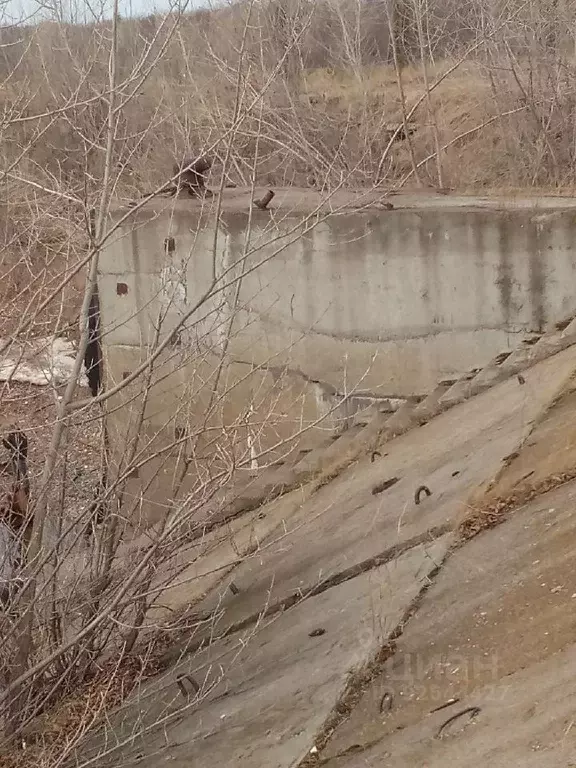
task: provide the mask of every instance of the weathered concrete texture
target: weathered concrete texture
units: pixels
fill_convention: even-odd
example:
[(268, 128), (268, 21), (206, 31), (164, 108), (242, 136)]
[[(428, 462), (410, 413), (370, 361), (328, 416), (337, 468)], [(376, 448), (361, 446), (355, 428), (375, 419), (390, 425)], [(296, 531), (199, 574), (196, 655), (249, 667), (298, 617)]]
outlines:
[[(263, 443), (270, 450), (266, 455), (265, 464), (284, 457), (289, 447), (284, 443), (291, 438), (297, 439), (300, 449), (316, 442), (318, 437), (338, 428), (348, 417), (347, 409), (338, 406), (338, 400), (320, 385), (281, 369), (257, 370), (243, 364), (228, 364), (221, 373), (219, 398), (213, 396), (220, 359), (210, 352), (192, 357), (189, 351), (169, 349), (158, 357), (150, 383), (145, 375), (127, 385), (110, 400), (110, 421), (116, 419), (125, 435), (130, 433), (130, 420), (138, 425), (141, 412), (148, 428), (157, 431), (168, 431), (173, 439), (175, 426), (185, 426), (190, 433), (207, 418), (207, 409), (212, 401), (212, 410), (208, 422), (210, 426), (223, 423), (235, 434), (237, 463), (241, 462), (241, 453), (247, 451), (247, 423), (252, 426), (253, 443), (257, 454), (261, 453)], [(109, 386), (114, 386), (136, 370), (146, 358), (147, 350), (132, 346), (112, 346), (105, 349), (104, 363), (108, 371), (107, 378)], [(271, 450), (276, 443), (282, 443), (278, 450)], [(315, 427), (314, 422), (321, 419), (322, 423)], [(232, 442), (225, 449), (232, 450)]]
[[(397, 211), (343, 212), (356, 196), (347, 195), (332, 206), (341, 213), (319, 222), (305, 218), (314, 208), (308, 192), (284, 191), (285, 205), (280, 216), (256, 212), (248, 237), (245, 194), (233, 190), (225, 199), (218, 238), (208, 210), (200, 211), (195, 201), (177, 201), (172, 208), (163, 201), (138, 213), (135, 226), (129, 221), (102, 253), (99, 279), (105, 345), (139, 345), (153, 340), (161, 316), (163, 334), (170, 333), (175, 324), (196, 305), (210, 285), (213, 265), (217, 274), (236, 275), (247, 248), (247, 267), (261, 266), (243, 278), (239, 303), (248, 310), (238, 315), (230, 352), (246, 362), (282, 364), (301, 370), (310, 378), (326, 381), (342, 392), (357, 386), (382, 394), (425, 392), (439, 379), (486, 363), (493, 355), (517, 344), (517, 332), (538, 329), (574, 310), (569, 290), (574, 268), (570, 208), (559, 217), (531, 220), (539, 201), (523, 201), (524, 211), (504, 212), (500, 201), (398, 198)], [(221, 343), (234, 289), (219, 290), (192, 315), (182, 336), (186, 345), (210, 338), (213, 344)], [(557, 200), (542, 203), (567, 208), (573, 202)]]
[[(329, 715), (337, 711), (350, 676), (370, 661), (398, 624), (397, 650), (320, 755), (335, 767), (472, 765), (462, 738), (486, 728), (473, 753), (486, 765), (558, 765), (558, 750), (551, 762), (533, 762), (524, 724), (513, 738), (504, 715), (535, 722), (540, 744), (553, 744), (544, 726), (553, 722), (552, 737), (570, 734), (570, 723), (557, 720), (573, 699), (565, 700), (563, 688), (549, 709), (534, 709), (533, 690), (542, 672), (534, 666), (534, 678), (518, 684), (515, 698), (507, 693), (523, 666), (539, 663), (573, 642), (572, 608), (576, 586), (570, 567), (576, 532), (573, 510), (576, 485), (562, 488), (515, 514), (500, 527), (473, 540), (447, 559), (409, 622), (402, 622), (415, 595), (428, 584), (454, 538), (448, 530), (467, 511), (471, 491), (491, 480), (506, 455), (516, 450), (575, 372), (576, 350), (574, 346), (525, 372), (526, 384), (510, 380), (388, 443), (380, 460), (359, 462), (310, 497), (301, 489), (234, 522), (228, 533), (213, 531), (190, 555), (203, 555), (165, 597), (167, 607), (181, 608), (211, 589), (197, 609), (225, 611), (204, 623), (166, 658), (177, 662), (175, 669), (151, 682), (108, 721), (106, 746), (125, 741), (125, 746), (102, 756), (102, 738), (96, 737), (97, 765), (155, 766), (167, 760), (178, 766), (219, 764), (244, 768), (294, 767), (313, 746)], [(473, 722), (458, 736), (466, 717), (451, 726), (442, 740), (432, 738), (455, 708), (429, 715), (430, 710), (455, 696), (461, 699), (453, 707), (481, 706)], [(174, 681), (177, 673), (190, 674), (207, 695), (198, 708), (193, 696), (186, 712)], [(297, 595), (292, 608), (258, 620), (253, 616), (286, 597)], [(210, 636), (213, 645), (180, 660), (180, 653)], [(415, 506), (413, 492), (424, 482), (433, 494)], [(375, 486), (396, 477), (398, 481), (374, 495)], [(237, 628), (224, 639), (218, 636), (233, 624)], [(560, 665), (549, 673), (558, 677), (566, 672)], [(228, 588), (231, 578), (239, 591), (233, 596)], [(492, 752), (499, 745), (508, 763)], [(235, 567), (236, 560), (249, 552), (248, 560)], [(309, 637), (316, 628), (326, 632)]]
[[(234, 571), (234, 581), (242, 591), (241, 601), (232, 597), (225, 586), (200, 605), (204, 611), (219, 606), (226, 609), (221, 626), (239, 621), (290, 594), (310, 588), (335, 573), (425, 534), (433, 527), (456, 523), (469, 513), (468, 498), (480, 486), (489, 484), (507, 456), (518, 448), (531, 429), (531, 422), (539, 416), (573, 372), (576, 365), (576, 348), (571, 348), (526, 372), (527, 386), (521, 387), (515, 379), (500, 384), (493, 389), (386, 444), (384, 455), (373, 463), (368, 460), (355, 464), (295, 509), (291, 501), (281, 527), (261, 543), (262, 550)], [(429, 487), (433, 495), (417, 506), (414, 502), (414, 491), (423, 484)], [(387, 490), (374, 494), (373, 489), (381, 482), (398, 478)]]
[[(217, 292), (190, 316), (183, 339), (192, 343), (199, 337), (221, 343), (235, 290), (229, 283), (244, 271), (229, 353), (248, 363), (283, 365), (302, 371), (310, 379), (324, 380), (341, 392), (360, 387), (383, 395), (423, 393), (439, 380), (485, 364), (493, 355), (516, 346), (521, 332), (540, 330), (576, 310), (570, 289), (576, 265), (572, 244), (574, 215), (570, 207), (558, 216), (533, 218), (539, 209), (537, 201), (524, 201), (523, 210), (501, 211), (498, 200), (482, 211), (472, 198), (464, 208), (460, 202), (401, 201), (394, 211), (340, 209), (338, 214), (315, 216), (306, 192), (299, 191), (305, 203), (297, 205), (297, 189), (280, 215), (256, 212), (251, 222), (236, 206), (241, 198), (236, 191), (225, 198), (218, 234), (208, 208), (201, 212), (193, 201), (176, 201), (171, 209), (164, 201), (143, 210), (102, 253), (100, 268), (101, 310), (108, 344), (139, 345), (153, 339), (161, 315), (165, 334), (202, 299), (215, 271)], [(556, 207), (570, 206), (573, 201), (556, 201)]]
[(576, 469), (576, 378), (572, 377), (560, 395), (542, 417), (520, 449), (517, 456), (508, 463), (487, 495), (486, 501), (504, 497), (538, 486), (549, 478), (572, 472)]
[[(448, 560), (398, 642), (394, 656), (387, 661), (346, 722), (339, 727), (322, 755), (328, 768), (355, 768), (386, 765), (392, 768), (456, 766), (539, 766), (546, 768), (572, 764), (574, 753), (573, 717), (576, 700), (572, 682), (576, 671), (576, 647), (574, 643), (574, 608), (576, 577), (572, 565), (576, 538), (575, 483), (561, 487), (516, 511), (508, 521), (468, 543)], [(442, 739), (435, 738), (441, 725), (453, 715), (473, 705), (482, 709), (470, 723), (466, 715), (449, 727)], [(392, 711), (381, 713), (378, 708), (385, 692), (393, 697)], [(431, 715), (431, 710), (457, 697), (460, 701)]]
[[(244, 279), (240, 293), (249, 310), (238, 318), (238, 335), (234, 348), (250, 338), (253, 358), (260, 362), (273, 354), (302, 368), (309, 376), (325, 378), (338, 387), (345, 376), (351, 388), (362, 377), (362, 386), (387, 394), (412, 394), (426, 391), (439, 379), (487, 362), (494, 354), (516, 344), (515, 332), (539, 329), (545, 322), (545, 284), (552, 265), (544, 262), (544, 256), (535, 256), (540, 279), (530, 282), (530, 250), (540, 251), (535, 228), (527, 216), (466, 212), (399, 211), (386, 214), (348, 214), (329, 218)], [(230, 251), (236, 254), (242, 242), (230, 237)], [(260, 258), (259, 252), (249, 259), (250, 266)]]
[[(355, 748), (356, 753), (323, 763), (328, 768), (442, 768), (449, 765), (458, 768), (476, 768), (480, 765), (488, 765), (492, 768), (508, 768), (515, 765), (524, 768), (556, 768), (560, 766), (574, 766), (574, 739), (572, 735), (575, 700), (573, 681), (576, 670), (576, 648), (572, 646), (556, 656), (510, 676), (497, 684), (477, 689), (473, 696), (464, 698), (455, 706), (430, 715), (415, 727), (408, 726), (373, 748), (365, 751)], [(450, 727), (443, 729), (443, 738), (437, 739), (438, 730), (451, 715), (466, 709), (470, 705), (481, 708), (481, 712), (473, 718), (465, 714)]]
[[(150, 587), (152, 591), (160, 589), (158, 602), (153, 604), (147, 615), (146, 625), (156, 629), (159, 622), (173, 620), (175, 611), (185, 611), (193, 607), (226, 578), (232, 569), (247, 557), (256, 556), (262, 542), (273, 536), (300, 507), (310, 493), (310, 489), (298, 488), (281, 498), (266, 504), (264, 510), (260, 508), (245, 512), (237, 518), (202, 535), (186, 546), (182, 544), (176, 555), (158, 569)], [(139, 535), (122, 542), (117, 553), (117, 560), (123, 572), (129, 573), (132, 566), (139, 562), (144, 551), (157, 540), (157, 527), (153, 525)], [(62, 589), (62, 598), (66, 599), (71, 585), (83, 580), (90, 581), (90, 551), (83, 550), (75, 556), (67, 558), (60, 569), (63, 576)], [(198, 631), (186, 639), (194, 643), (203, 633), (200, 627)]]
[[(155, 343), (166, 343), (149, 382), (144, 375), (107, 402), (109, 434), (118, 464), (129, 453), (127, 499), (132, 499), (131, 518), (138, 524), (159, 520), (171, 507), (175, 493), (201, 495), (202, 478), (225, 470), (223, 455), (244, 468), (284, 460), (298, 449), (314, 449), (330, 431), (352, 424), (355, 412), (373, 401), (378, 409), (384, 396), (431, 393), (439, 378), (454, 377), (516, 346), (529, 330), (540, 329), (576, 310), (570, 290), (576, 263), (572, 241), (575, 201), (522, 201), (513, 213), (498, 201), (475, 200), (398, 197), (397, 211), (379, 210), (377, 194), (341, 194), (319, 212), (314, 210), (316, 195), (296, 190), (283, 190), (270, 213), (257, 211), (249, 222), (247, 192), (233, 191), (223, 199), (222, 214), (216, 224), (214, 201), (203, 207), (193, 200), (161, 201), (147, 206), (115, 232), (100, 258), (99, 285), (106, 387), (116, 386), (135, 372)], [(178, 459), (192, 444), (195, 452), (184, 485), (180, 486)], [(391, 419), (395, 434), (412, 422), (406, 405)], [(444, 397), (461, 399), (469, 388), (464, 381)], [(215, 457), (211, 439), (218, 431), (220, 455)], [(137, 456), (138, 476), (130, 472)]]
[[(135, 525), (139, 521), (158, 522), (169, 509), (179, 487), (178, 498), (182, 500), (193, 494), (192, 503), (200, 509), (194, 520), (218, 516), (228, 504), (232, 492), (238, 492), (240, 486), (249, 486), (241, 495), (246, 501), (249, 495), (259, 500), (278, 483), (290, 482), (286, 472), (269, 470), (264, 478), (250, 479), (257, 469), (274, 463), (291, 461), (318, 444), (347, 417), (344, 408), (336, 406), (333, 414), (319, 422), (322, 414), (332, 407), (330, 401), (324, 402), (322, 387), (309, 385), (300, 377), (286, 376), (283, 372), (253, 371), (243, 365), (228, 365), (221, 376), (222, 392), (218, 398), (213, 393), (218, 361), (207, 355), (190, 367), (183, 366), (181, 354), (172, 350), (159, 358), (150, 385), (144, 375), (125, 387), (108, 401), (107, 430), (122, 474), (131, 466), (139, 467), (127, 480), (126, 501), (133, 506), (128, 515)], [(147, 353), (134, 347), (111, 347), (106, 350), (105, 363), (128, 374), (136, 370)], [(211, 488), (204, 485), (209, 477), (224, 482), (234, 459), (236, 486), (218, 494), (203, 506), (202, 499), (208, 496)], [(184, 455), (190, 455), (193, 450), (195, 458), (180, 484)], [(219, 453), (214, 455), (214, 434), (218, 436)], [(231, 378), (230, 393), (226, 393)]]
[[(223, 526), (214, 529), (203, 535), (188, 547), (183, 547), (170, 564), (173, 576), (161, 569), (152, 585), (152, 589), (162, 584), (161, 597), (158, 604), (153, 606), (147, 618), (148, 623), (153, 626), (162, 619), (169, 620), (175, 610), (185, 610), (195, 606), (218, 585), (223, 582), (238, 563), (251, 556), (256, 557), (262, 541), (267, 540), (279, 530), (291, 512), (299, 509), (307, 495), (303, 489), (298, 488), (280, 499), (266, 504), (264, 513), (261, 508), (247, 512)], [(205, 633), (200, 627), (198, 632), (187, 638), (187, 642), (196, 642)]]
[[(439, 566), (446, 552), (450, 536), (434, 543), (417, 547), (390, 564), (366, 573), (304, 602), (254, 632), (252, 628), (218, 642), (142, 689), (135, 700), (126, 704), (120, 714), (112, 719), (107, 730), (107, 748), (127, 740), (127, 746), (97, 759), (99, 767), (111, 765), (154, 767), (169, 761), (174, 767), (206, 766), (210, 765), (277, 768), (291, 766), (306, 754), (314, 737), (346, 686), (348, 673), (374, 655), (403, 618), (408, 607), (428, 582), (428, 574)], [(176, 674), (190, 674), (202, 687), (200, 704), (191, 703), (187, 712), (180, 712), (184, 703), (174, 682)], [(163, 723), (163, 718), (175, 714), (175, 723)], [(145, 736), (132, 739), (141, 729), (149, 729)], [(326, 632), (311, 638), (310, 633), (320, 628)], [(321, 661), (329, 657), (329, 665)]]

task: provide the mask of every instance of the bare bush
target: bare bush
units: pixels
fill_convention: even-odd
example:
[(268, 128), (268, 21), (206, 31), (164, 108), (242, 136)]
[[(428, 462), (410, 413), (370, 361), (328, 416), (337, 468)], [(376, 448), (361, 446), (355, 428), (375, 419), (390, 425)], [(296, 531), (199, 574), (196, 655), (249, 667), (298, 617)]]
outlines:
[[(250, 274), (270, 262), (323, 221), (318, 209), (301, 216), (296, 227), (253, 234), (251, 208), (247, 213), (246, 236), (233, 261), (222, 262), (218, 225), (225, 186), (314, 186), (326, 202), (341, 187), (401, 188), (412, 180), (422, 186), (478, 188), (570, 187), (576, 151), (574, 100), (573, 10), (570, 5), (532, 3), (372, 2), (294, 0), (289, 3), (242, 3), (189, 13), (186, 6), (145, 18), (97, 17), (81, 24), (63, 18), (58, 8), (43, 23), (5, 25), (0, 36), (2, 202), (0, 240), (0, 349), (18, 364), (0, 386), (3, 414), (28, 434), (32, 497), (26, 511), (33, 534), (14, 590), (3, 597), (0, 709), (3, 764), (61, 765), (92, 736), (106, 710), (117, 705), (158, 669), (161, 652), (185, 629), (193, 642), (209, 633), (216, 615), (198, 618), (192, 610), (217, 576), (259, 550), (258, 520), (248, 534), (233, 523), (251, 504), (241, 494), (257, 469), (274, 467), (296, 452), (301, 436), (323, 426), (343, 402), (332, 402), (316, 420), (307, 411), (305, 387), (286, 375), (288, 349), (231, 375), (227, 362), (228, 348), (250, 323), (240, 290)], [(179, 276), (166, 274), (148, 303), (162, 310), (145, 322), (149, 336), (121, 379), (94, 388), (91, 398), (78, 384), (92, 337), (89, 320), (102, 255), (124, 220), (136, 222), (149, 201), (179, 179), (172, 162), (214, 156), (209, 179), (215, 207), (201, 210), (214, 223), (201, 246), (208, 280), (193, 306), (181, 300)], [(28, 348), (40, 339), (52, 355), (55, 341), (75, 344), (67, 376), (57, 376), (53, 363), (47, 369), (48, 387), (19, 380)], [(176, 395), (161, 387), (181, 373)], [(183, 706), (201, 706), (203, 690)], [(110, 215), (117, 201), (136, 204)], [(0, 548), (8, 546), (4, 523)]]

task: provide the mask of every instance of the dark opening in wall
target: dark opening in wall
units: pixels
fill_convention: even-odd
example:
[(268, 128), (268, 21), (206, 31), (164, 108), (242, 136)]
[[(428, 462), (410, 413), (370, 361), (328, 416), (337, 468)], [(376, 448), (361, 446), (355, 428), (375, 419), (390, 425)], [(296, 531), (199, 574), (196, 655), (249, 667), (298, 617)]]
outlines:
[(98, 290), (96, 286), (91, 298), (88, 313), (88, 342), (84, 357), (84, 363), (89, 386), (92, 396), (96, 397), (100, 391), (103, 377), (101, 340), (100, 337), (100, 307)]

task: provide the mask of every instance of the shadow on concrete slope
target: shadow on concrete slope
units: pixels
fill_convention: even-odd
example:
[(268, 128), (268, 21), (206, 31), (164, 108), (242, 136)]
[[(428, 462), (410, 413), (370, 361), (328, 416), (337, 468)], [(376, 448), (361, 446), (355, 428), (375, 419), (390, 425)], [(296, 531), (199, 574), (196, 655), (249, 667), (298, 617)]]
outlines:
[[(248, 768), (318, 764), (420, 766), (437, 764), (468, 765), (465, 741), (485, 727), (481, 762), (491, 765), (529, 765), (538, 747), (506, 729), (506, 716), (514, 723), (532, 718), (538, 735), (554, 720), (554, 738), (558, 741), (562, 727), (571, 739), (569, 724), (560, 720), (570, 708), (570, 692), (559, 685), (553, 708), (533, 698), (540, 667), (521, 673), (522, 666), (552, 664), (550, 675), (559, 680), (571, 663), (572, 655), (545, 661), (555, 651), (567, 647), (573, 627), (565, 604), (575, 605), (576, 584), (567, 574), (574, 544), (570, 486), (556, 490), (554, 498), (535, 501), (503, 525), (460, 546), (459, 528), (464, 518), (478, 510), (478, 491), (503, 481), (502, 466), (513, 467), (514, 455), (545, 431), (568, 393), (576, 366), (576, 347), (570, 347), (525, 371), (525, 384), (510, 378), (386, 444), (379, 458), (358, 460), (313, 493), (301, 489), (237, 520), (233, 534), (247, 545), (246, 557), (221, 534), (213, 539), (198, 606), (196, 630), (182, 637), (163, 658), (167, 669), (115, 712), (81, 757), (106, 765), (238, 766)], [(491, 752), (491, 723), (499, 725), (501, 750), (508, 751), (508, 763), (498, 763)], [(518, 699), (506, 700), (504, 693), (512, 675), (518, 675)], [(176, 684), (177, 674), (189, 674), (189, 691), (185, 699)], [(425, 484), (432, 494), (415, 503), (415, 490)], [(459, 701), (430, 715), (430, 710), (454, 698)], [(439, 730), (442, 723), (469, 706), (468, 711)], [(548, 681), (540, 681), (548, 701), (553, 694)], [(514, 749), (524, 749), (526, 760), (516, 760)], [(261, 523), (260, 538), (253, 537), (255, 523)], [(173, 593), (176, 602), (186, 595)]]

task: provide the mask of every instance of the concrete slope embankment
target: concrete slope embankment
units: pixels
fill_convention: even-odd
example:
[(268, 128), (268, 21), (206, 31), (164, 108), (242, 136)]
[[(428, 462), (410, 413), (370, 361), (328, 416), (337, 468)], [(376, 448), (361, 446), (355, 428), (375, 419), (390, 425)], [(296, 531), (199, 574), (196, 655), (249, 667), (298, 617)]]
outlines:
[[(396, 748), (393, 765), (420, 765), (424, 752), (437, 742), (422, 712), (433, 708), (425, 694), (405, 693), (403, 676), (394, 690), (382, 689), (382, 670), (400, 662), (399, 650), (406, 637), (423, 648), (442, 639), (441, 654), (449, 652), (461, 602), (478, 623), (501, 607), (505, 619), (513, 608), (505, 599), (505, 585), (519, 589), (528, 605), (537, 592), (524, 593), (515, 573), (519, 569), (551, 587), (541, 594), (553, 602), (576, 590), (544, 561), (544, 536), (552, 519), (538, 512), (531, 534), (522, 533), (521, 514), (510, 518), (504, 543), (498, 545), (498, 528), (461, 546), (459, 525), (474, 509), (469, 502), (480, 487), (488, 488), (536, 430), (552, 417), (551, 403), (559, 404), (576, 368), (576, 347), (569, 347), (523, 371), (523, 384), (512, 377), (382, 445), (379, 457), (362, 453), (334, 476), (301, 488), (256, 509), (238, 514), (226, 528), (211, 529), (209, 554), (193, 563), (197, 576), (204, 565), (201, 592), (191, 582), (174, 589), (175, 606), (188, 598), (198, 619), (194, 630), (181, 637), (164, 657), (165, 670), (107, 720), (107, 739), (122, 744), (97, 764), (155, 766), (168, 759), (175, 766), (218, 764), (246, 768), (305, 765), (334, 760), (334, 766), (364, 764), (355, 754), (375, 750), (377, 765)], [(410, 722), (420, 729), (414, 758), (393, 728), (381, 727), (390, 717), (404, 717), (419, 696), (424, 700)], [(175, 681), (177, 673), (190, 675), (198, 689), (184, 706)], [(510, 623), (486, 643), (507, 645), (501, 653), (513, 658)], [(533, 615), (544, 648), (544, 629), (536, 602), (523, 616)], [(561, 537), (553, 543), (563, 558), (568, 557), (568, 542)], [(415, 490), (424, 484), (432, 493), (415, 503)], [(571, 536), (571, 516), (566, 510), (563, 525)], [(466, 714), (449, 727), (456, 730), (466, 722)], [(451, 716), (434, 715), (434, 728)], [(433, 695), (450, 698), (450, 686)], [(372, 702), (369, 716), (361, 712), (365, 702)], [(473, 646), (473, 624), (465, 627)], [(485, 704), (471, 720), (480, 722)], [(503, 603), (494, 605), (497, 586)], [(541, 548), (530, 561), (532, 544)], [(97, 737), (91, 749), (102, 749)], [(423, 683), (411, 672), (414, 685)], [(485, 680), (486, 664), (478, 679)], [(492, 544), (480, 545), (494, 535)]]

